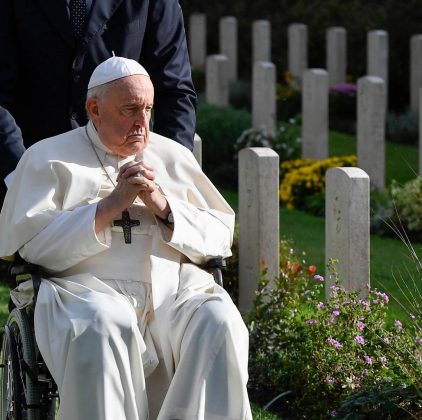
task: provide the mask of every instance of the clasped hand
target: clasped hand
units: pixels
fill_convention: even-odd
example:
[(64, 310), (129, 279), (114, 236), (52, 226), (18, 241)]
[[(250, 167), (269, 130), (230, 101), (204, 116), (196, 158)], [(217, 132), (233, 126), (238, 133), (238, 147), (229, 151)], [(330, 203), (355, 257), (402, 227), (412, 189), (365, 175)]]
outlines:
[(122, 166), (117, 178), (117, 185), (111, 194), (100, 201), (97, 206), (95, 220), (95, 230), (97, 234), (101, 231), (127, 208), (131, 205), (138, 196), (150, 210), (158, 217), (165, 219), (170, 210), (170, 208), (166, 198), (162, 195), (158, 186), (154, 181), (155, 177), (154, 171), (152, 167), (142, 162), (133, 161)]
[(143, 162), (132, 161), (127, 163), (121, 167), (117, 179), (117, 185), (114, 193), (121, 196), (127, 207), (131, 205), (137, 196), (138, 196), (151, 211), (159, 217), (164, 218), (169, 211), (169, 206), (166, 199), (161, 192), (157, 184), (154, 182), (155, 176), (153, 167)]

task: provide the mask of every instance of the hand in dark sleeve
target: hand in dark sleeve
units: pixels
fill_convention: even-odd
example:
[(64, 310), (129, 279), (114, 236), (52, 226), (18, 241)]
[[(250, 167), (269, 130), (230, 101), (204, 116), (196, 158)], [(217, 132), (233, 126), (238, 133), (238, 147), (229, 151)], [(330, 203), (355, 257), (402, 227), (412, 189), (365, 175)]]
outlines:
[(151, 0), (145, 38), (140, 59), (141, 64), (145, 66), (151, 77), (155, 91), (153, 131), (176, 141), (192, 150), (196, 121), (195, 109), (196, 105), (196, 97), (191, 78), (191, 69), (188, 54), (182, 12), (178, 0)]
[(3, 180), (8, 174), (14, 170), (18, 162), (25, 150), (23, 143), (21, 131), (10, 113), (4, 108), (0, 106), (0, 175)]

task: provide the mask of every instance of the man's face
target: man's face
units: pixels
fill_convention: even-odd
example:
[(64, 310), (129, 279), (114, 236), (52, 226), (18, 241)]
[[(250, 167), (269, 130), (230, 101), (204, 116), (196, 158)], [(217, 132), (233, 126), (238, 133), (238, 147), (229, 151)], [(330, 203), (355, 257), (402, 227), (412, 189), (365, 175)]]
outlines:
[(101, 98), (91, 98), (87, 100), (87, 108), (91, 119), (96, 127), (99, 137), (103, 144), (116, 154), (124, 157), (136, 154), (144, 150), (148, 144), (149, 140), (149, 124), (153, 105), (154, 93), (153, 87), (149, 77), (140, 75), (133, 75), (112, 82)]

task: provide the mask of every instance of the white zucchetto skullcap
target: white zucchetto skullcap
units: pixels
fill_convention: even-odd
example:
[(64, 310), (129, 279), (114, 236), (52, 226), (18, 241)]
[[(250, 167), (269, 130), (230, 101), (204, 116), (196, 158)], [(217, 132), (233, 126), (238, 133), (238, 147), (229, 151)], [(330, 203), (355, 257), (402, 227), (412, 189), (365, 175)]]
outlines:
[(134, 60), (121, 57), (113, 56), (100, 64), (95, 68), (91, 76), (88, 86), (88, 90), (94, 87), (99, 86), (124, 77), (134, 75), (144, 75), (149, 77), (149, 75), (143, 66)]

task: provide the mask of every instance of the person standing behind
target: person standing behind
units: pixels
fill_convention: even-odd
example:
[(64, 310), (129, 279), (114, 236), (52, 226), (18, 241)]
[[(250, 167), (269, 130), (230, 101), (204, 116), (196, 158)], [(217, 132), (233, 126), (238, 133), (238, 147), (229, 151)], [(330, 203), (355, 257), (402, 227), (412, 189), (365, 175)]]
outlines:
[[(21, 130), (17, 126), (14, 119), (7, 110), (0, 106), (0, 147), (1, 171), (6, 175), (14, 170), (16, 163), (25, 151), (25, 148), (22, 141), (22, 135)], [(6, 185), (2, 182), (0, 182), (0, 206), (6, 193)]]
[[(10, 112), (12, 117), (5, 118), (0, 115), (0, 133), (6, 133), (0, 139), (0, 148), (7, 151), (0, 155), (0, 175), (3, 180), (16, 165), (24, 149), (16, 145), (23, 139), (24, 146), (28, 147), (38, 141), (86, 124), (87, 118), (84, 106), (88, 80), (96, 66), (114, 54), (141, 62), (151, 75), (156, 92), (153, 131), (176, 141), (192, 150), (195, 127), (196, 94), (193, 87), (182, 13), (178, 0), (44, 0), (40, 2), (33, 0), (1, 0), (0, 8), (0, 105)], [(22, 139), (8, 135), (17, 126), (22, 131)], [(13, 147), (20, 152), (13, 153)]]

